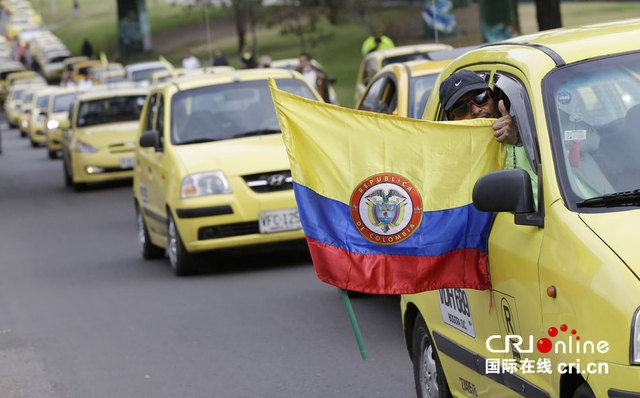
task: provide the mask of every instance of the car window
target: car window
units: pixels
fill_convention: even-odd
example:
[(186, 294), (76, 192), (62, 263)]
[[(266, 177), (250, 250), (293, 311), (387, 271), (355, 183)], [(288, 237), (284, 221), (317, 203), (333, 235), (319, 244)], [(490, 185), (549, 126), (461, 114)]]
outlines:
[(411, 97), (409, 101), (408, 117), (420, 119), (422, 116), (426, 103), (435, 82), (439, 74), (431, 74), (412, 78), (410, 82), (410, 93)]
[(386, 77), (381, 77), (375, 81), (370, 85), (369, 89), (365, 94), (363, 99), (358, 109), (368, 111), (373, 111), (375, 112), (378, 108), (378, 104), (380, 100), (382, 88), (384, 87), (387, 79)]
[(132, 71), (130, 80), (133, 81), (137, 81), (135, 82), (141, 81), (148, 80), (153, 72), (167, 69), (163, 66), (158, 66), (160, 67), (156, 67), (138, 70), (139, 71)]
[(153, 119), (155, 115), (156, 111), (156, 104), (158, 96), (158, 94), (153, 94), (149, 99), (149, 103), (147, 107), (146, 112), (145, 119), (144, 117), (145, 123), (144, 130), (153, 130), (154, 128)]
[[(254, 135), (279, 133), (280, 129), (267, 80), (257, 80), (207, 86), (178, 92), (171, 98), (171, 142), (175, 145), (239, 138)], [(309, 86), (299, 79), (276, 79), (278, 88), (291, 93), (311, 99), (316, 99)]]
[(120, 96), (83, 101), (78, 108), (77, 127), (86, 127), (96, 125), (111, 123), (133, 121), (139, 119), (141, 110), (145, 100), (146, 95), (128, 95), (124, 96)]
[[(640, 158), (637, 154), (637, 149), (640, 145), (640, 136), (637, 132), (640, 124), (640, 53), (596, 59), (559, 69), (548, 76), (544, 83), (545, 99), (550, 118), (550, 130), (559, 178), (567, 206), (575, 210), (575, 202), (606, 194), (640, 189)], [(596, 208), (585, 211), (601, 211)]]
[(46, 95), (48, 96), (38, 96), (36, 100), (36, 107), (39, 108), (45, 108), (47, 107), (49, 102), (50, 96)]
[(156, 125), (156, 130), (160, 132), (161, 141), (163, 136), (162, 132), (164, 131), (164, 108), (165, 110), (163, 96), (159, 94), (158, 95), (158, 101), (156, 119), (155, 127)]
[(365, 63), (363, 73), (363, 84), (366, 86), (373, 77), (378, 70), (376, 59), (372, 58), (371, 58), (365, 61)]
[(59, 95), (55, 96), (53, 102), (53, 112), (62, 112), (67, 111), (72, 104), (76, 96), (76, 93), (68, 93), (70, 94)]

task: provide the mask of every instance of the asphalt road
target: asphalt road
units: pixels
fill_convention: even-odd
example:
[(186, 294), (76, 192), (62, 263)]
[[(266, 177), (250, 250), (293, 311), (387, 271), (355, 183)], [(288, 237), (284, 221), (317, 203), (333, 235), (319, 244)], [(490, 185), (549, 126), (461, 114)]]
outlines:
[(64, 187), (61, 161), (48, 159), (45, 148), (34, 149), (14, 130), (1, 131), (3, 153), (0, 158), (0, 398), (70, 398), (255, 397), (276, 398), (299, 397), (415, 397), (411, 363), (404, 347), (398, 296), (362, 296), (352, 300), (370, 358), (363, 362), (337, 289), (318, 281), (305, 248), (260, 251), (248, 250), (227, 252), (216, 260), (208, 259), (206, 268), (195, 277), (174, 278), (167, 259), (143, 261), (138, 247), (130, 182), (93, 187), (78, 193)]

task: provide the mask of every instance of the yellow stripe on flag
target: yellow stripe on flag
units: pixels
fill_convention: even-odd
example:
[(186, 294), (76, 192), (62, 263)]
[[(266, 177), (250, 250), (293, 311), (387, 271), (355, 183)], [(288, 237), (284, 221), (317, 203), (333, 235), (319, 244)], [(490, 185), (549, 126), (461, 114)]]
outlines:
[(433, 122), (353, 110), (302, 98), (278, 89), (274, 80), (270, 79), (272, 94), (289, 158), (294, 181), (325, 197), (348, 204), (355, 188), (366, 178), (379, 173), (396, 173), (409, 179), (425, 197), (423, 201), (424, 212), (464, 206), (472, 202), (471, 198), (473, 187), (478, 178), (490, 170), (503, 169), (507, 145), (496, 143), (491, 126), (495, 119), (479, 119), (456, 122)]

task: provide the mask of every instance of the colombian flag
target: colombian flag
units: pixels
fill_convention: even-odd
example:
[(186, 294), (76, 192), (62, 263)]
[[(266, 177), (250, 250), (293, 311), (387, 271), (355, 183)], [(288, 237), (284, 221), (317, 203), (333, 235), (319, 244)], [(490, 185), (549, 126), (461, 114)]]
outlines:
[(487, 260), (487, 241), (494, 214), (480, 212), (473, 206), (471, 198), (473, 186), (481, 175), (504, 168), (505, 146), (495, 141), (491, 127), (493, 119), (479, 119), (460, 122), (431, 122), (354, 110), (308, 100), (277, 89), (271, 80), (272, 95), (290, 162), (296, 199), (301, 220), (317, 275), (322, 281), (344, 289), (377, 294), (406, 294), (442, 288), (469, 288), (482, 290), (490, 288)]

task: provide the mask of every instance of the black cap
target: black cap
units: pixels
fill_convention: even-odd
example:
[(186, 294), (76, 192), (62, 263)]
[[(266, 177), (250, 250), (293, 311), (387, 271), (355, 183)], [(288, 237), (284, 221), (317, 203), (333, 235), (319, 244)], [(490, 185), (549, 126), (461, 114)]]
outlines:
[(440, 101), (445, 110), (449, 110), (463, 95), (471, 91), (480, 90), (487, 90), (489, 87), (482, 77), (472, 71), (463, 69), (451, 75), (440, 84), (439, 95)]

